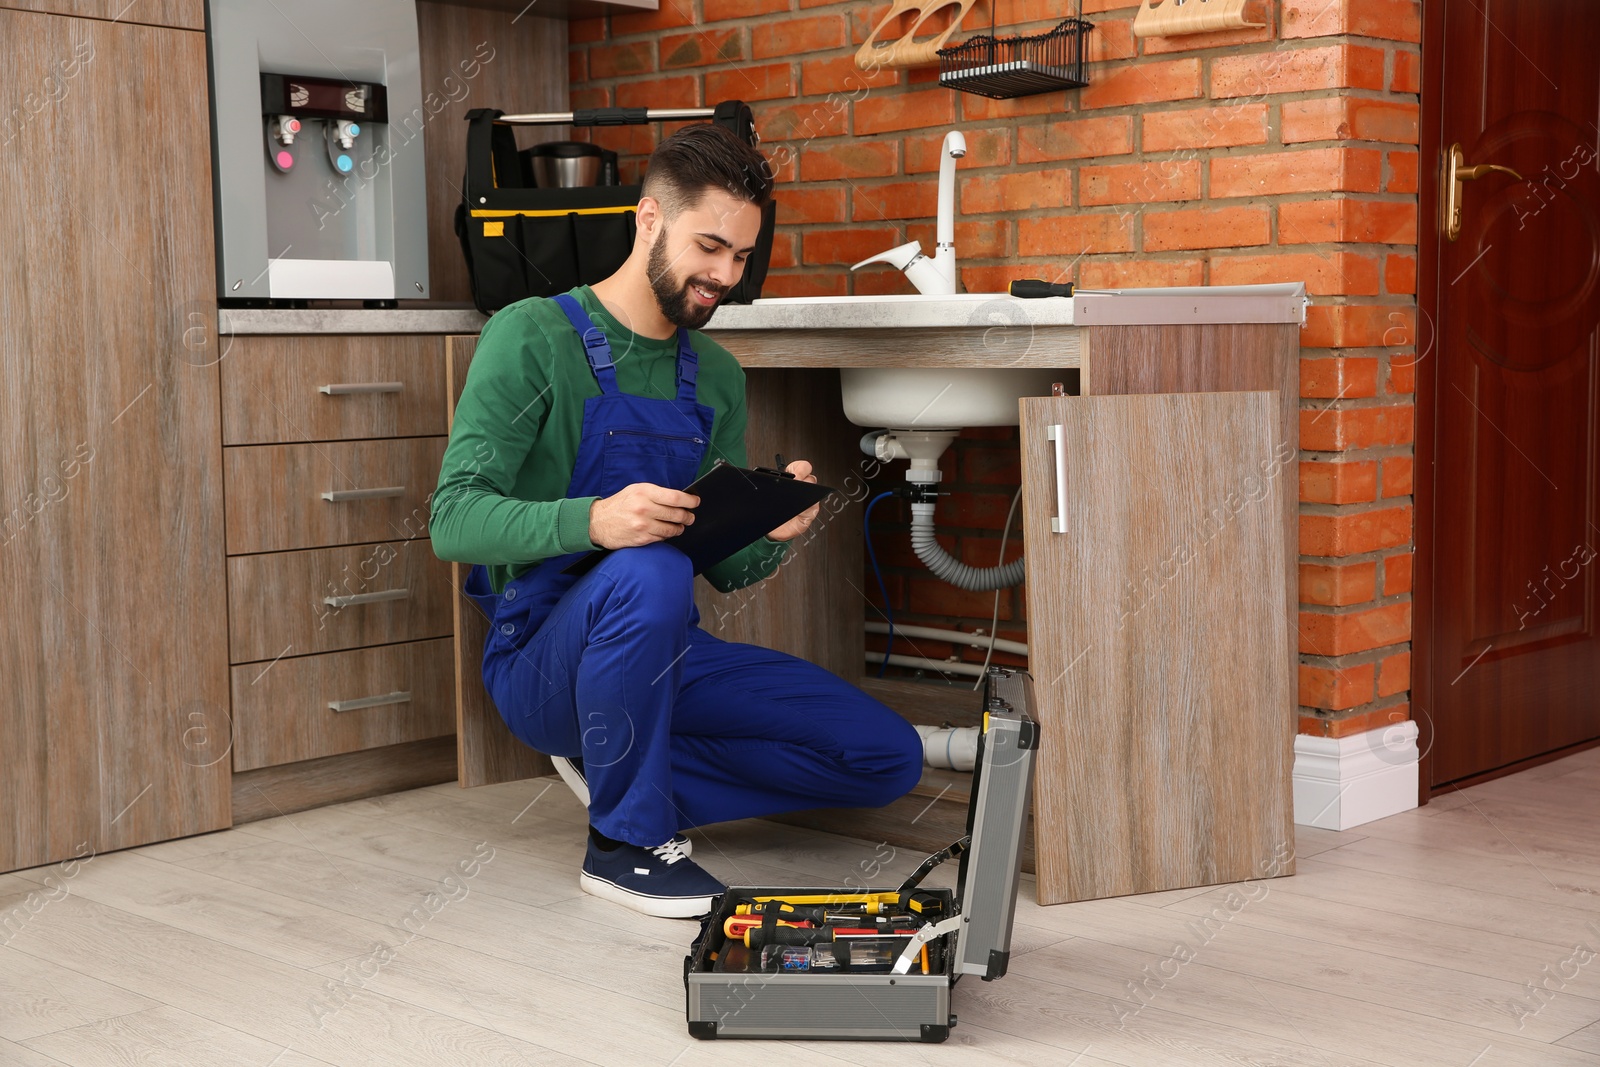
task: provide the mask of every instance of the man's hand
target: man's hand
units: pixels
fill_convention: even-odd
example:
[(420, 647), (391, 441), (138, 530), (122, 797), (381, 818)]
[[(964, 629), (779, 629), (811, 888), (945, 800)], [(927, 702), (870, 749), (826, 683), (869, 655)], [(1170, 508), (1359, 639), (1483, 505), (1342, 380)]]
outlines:
[(650, 483), (632, 483), (612, 496), (594, 501), (590, 508), (589, 537), (596, 546), (609, 549), (638, 546), (678, 536), (694, 519), (691, 509), (700, 503), (699, 496)]
[[(820, 504), (815, 504), (765, 536), (774, 541), (788, 541), (806, 532), (819, 512)], [(795, 475), (798, 480), (814, 483), (818, 480), (812, 472), (812, 465), (806, 460), (797, 460), (787, 464), (785, 470)]]

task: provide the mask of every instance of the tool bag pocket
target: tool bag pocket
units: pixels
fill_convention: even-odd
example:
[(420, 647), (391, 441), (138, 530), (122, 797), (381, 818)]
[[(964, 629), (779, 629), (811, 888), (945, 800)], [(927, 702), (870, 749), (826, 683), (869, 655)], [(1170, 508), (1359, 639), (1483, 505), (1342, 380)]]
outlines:
[[(589, 186), (569, 188), (530, 188), (523, 185), (522, 167), (511, 125), (497, 122), (502, 111), (478, 108), (468, 113), (469, 128), (463, 202), (457, 207), (454, 227), (465, 257), (476, 308), (487, 315), (526, 297), (551, 297), (580, 285), (597, 283), (615, 272), (627, 258), (634, 243), (640, 186)], [(763, 206), (760, 233), (741, 280), (724, 299), (728, 303), (747, 303), (759, 297), (770, 257), (775, 219), (775, 201)], [(600, 109), (574, 114), (574, 125), (613, 125), (647, 121), (645, 109)], [(717, 106), (715, 119), (754, 141), (749, 108), (736, 100)]]

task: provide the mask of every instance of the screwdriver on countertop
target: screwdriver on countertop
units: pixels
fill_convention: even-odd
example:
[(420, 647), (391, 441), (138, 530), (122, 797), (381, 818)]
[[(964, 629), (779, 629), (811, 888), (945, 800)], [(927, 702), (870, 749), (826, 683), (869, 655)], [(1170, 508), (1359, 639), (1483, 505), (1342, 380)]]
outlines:
[(1010, 296), (1021, 298), (1070, 297), (1076, 294), (1116, 295), (1120, 291), (1076, 288), (1072, 283), (1050, 283), (1040, 279), (1023, 279), (1010, 281), (1008, 291)]

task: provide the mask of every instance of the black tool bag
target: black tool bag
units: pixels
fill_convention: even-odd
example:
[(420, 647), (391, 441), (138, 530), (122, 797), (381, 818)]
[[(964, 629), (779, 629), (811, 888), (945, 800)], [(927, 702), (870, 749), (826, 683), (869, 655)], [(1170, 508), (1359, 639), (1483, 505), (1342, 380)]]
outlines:
[[(476, 307), (486, 315), (527, 297), (547, 297), (602, 280), (617, 270), (630, 253), (634, 241), (636, 208), (642, 188), (638, 185), (535, 188), (526, 178), (511, 124), (499, 121), (504, 112), (493, 109), (470, 110), (463, 203), (458, 206), (454, 225), (466, 259)], [(743, 278), (725, 297), (723, 303), (749, 303), (759, 297), (770, 257), (775, 221), (775, 200), (762, 207), (762, 224), (754, 252), (747, 258)], [(615, 126), (684, 118), (685, 112), (654, 113), (644, 108), (581, 109), (569, 115), (539, 116), (544, 123), (578, 126)], [(728, 101), (699, 113), (730, 129), (753, 145), (757, 143), (750, 107), (740, 101)]]

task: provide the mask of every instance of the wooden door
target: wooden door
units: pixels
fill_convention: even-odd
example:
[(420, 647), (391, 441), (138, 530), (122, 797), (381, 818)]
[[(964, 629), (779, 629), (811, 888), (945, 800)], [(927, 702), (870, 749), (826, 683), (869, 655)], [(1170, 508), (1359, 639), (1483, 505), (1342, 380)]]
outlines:
[(0, 871), (225, 827), (230, 824), (229, 696), (206, 56), (204, 33), (0, 9), (0, 246), (0, 532), (0, 587), (6, 596), (0, 631)]
[(1294, 452), (1273, 447), (1280, 434), (1279, 394), (1269, 391), (1032, 398), (1020, 400), (1030, 648), (1041, 743), (1036, 769), (1034, 807), (1039, 903), (1058, 903), (1293, 873), (1291, 672), (1285, 611), (1285, 498), (1293, 481)]
[(1452, 243), (1439, 233), (1442, 174), (1423, 184), (1421, 309), (1436, 334), (1419, 338), (1418, 536), (1417, 645), (1419, 664), (1414, 713), (1423, 730), (1425, 792), (1600, 737), (1600, 640), (1596, 616), (1597, 489), (1600, 485), (1596, 423), (1600, 309), (1600, 194), (1595, 118), (1600, 109), (1600, 18), (1589, 0), (1451, 0), (1426, 7), (1423, 171), (1459, 142), (1466, 163), (1509, 166), (1524, 180), (1496, 172), (1462, 185), (1461, 237)]

